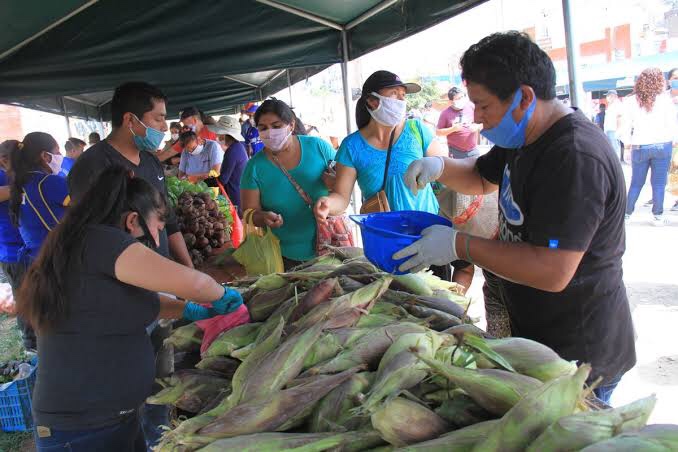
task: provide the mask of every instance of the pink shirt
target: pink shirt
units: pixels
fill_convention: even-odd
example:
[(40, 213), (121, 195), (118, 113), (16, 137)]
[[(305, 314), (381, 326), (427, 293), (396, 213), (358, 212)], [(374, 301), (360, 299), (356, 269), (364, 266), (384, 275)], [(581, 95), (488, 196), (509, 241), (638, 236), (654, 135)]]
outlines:
[(447, 108), (442, 112), (438, 121), (437, 128), (442, 129), (451, 127), (457, 124), (465, 125), (464, 130), (447, 135), (448, 146), (463, 152), (467, 152), (473, 150), (477, 145), (478, 137), (478, 133), (469, 129), (469, 127), (474, 121), (474, 103), (468, 102), (466, 106), (461, 110), (456, 110), (451, 107)]

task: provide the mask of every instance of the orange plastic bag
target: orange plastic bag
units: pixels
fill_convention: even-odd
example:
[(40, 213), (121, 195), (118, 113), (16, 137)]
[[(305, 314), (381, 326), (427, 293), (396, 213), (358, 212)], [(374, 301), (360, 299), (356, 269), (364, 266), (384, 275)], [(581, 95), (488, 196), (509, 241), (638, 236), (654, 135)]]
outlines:
[(238, 248), (242, 242), (243, 238), (243, 225), (241, 219), (239, 218), (237, 210), (232, 202), (229, 197), (225, 189), (219, 180), (217, 178), (217, 183), (220, 191), (223, 196), (228, 200), (229, 204), (229, 208), (233, 221), (231, 235), (231, 241), (234, 248)]

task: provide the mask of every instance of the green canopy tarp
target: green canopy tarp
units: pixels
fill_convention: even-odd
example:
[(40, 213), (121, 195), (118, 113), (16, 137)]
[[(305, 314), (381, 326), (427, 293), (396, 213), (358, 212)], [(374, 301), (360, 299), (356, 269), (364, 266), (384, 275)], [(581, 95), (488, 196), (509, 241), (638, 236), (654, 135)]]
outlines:
[(353, 59), (422, 30), (462, 12), (484, 0), (217, 0), (58, 0), (2, 0), (0, 9), (3, 25), (0, 29), (0, 103), (9, 103), (60, 113), (63, 99), (68, 113), (74, 116), (106, 119), (108, 102), (113, 88), (124, 81), (142, 80), (157, 84), (169, 97), (168, 112), (174, 116), (183, 106), (194, 105), (211, 114), (230, 112), (239, 104), (265, 97), (284, 88), (290, 80), (293, 84), (343, 60), (342, 34), (346, 36), (348, 58)]

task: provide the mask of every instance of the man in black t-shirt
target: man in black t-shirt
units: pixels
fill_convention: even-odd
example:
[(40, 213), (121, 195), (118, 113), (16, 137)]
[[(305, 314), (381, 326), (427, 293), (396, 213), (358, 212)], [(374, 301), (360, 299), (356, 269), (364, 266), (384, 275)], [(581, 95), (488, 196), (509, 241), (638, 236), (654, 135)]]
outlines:
[[(107, 167), (116, 164), (124, 166), (139, 177), (147, 181), (167, 197), (164, 170), (155, 153), (162, 143), (167, 128), (166, 121), (165, 95), (157, 88), (144, 82), (128, 82), (116, 88), (111, 103), (111, 114), (112, 132), (106, 139), (93, 145), (77, 161), (68, 175), (69, 190), (72, 202), (77, 203)], [(193, 265), (174, 214), (170, 208), (164, 229), (160, 235), (160, 247), (156, 250), (165, 257), (172, 257), (175, 261), (193, 269)], [(148, 445), (154, 445), (162, 432), (160, 426), (169, 424), (168, 408), (162, 405), (146, 405), (141, 412), (141, 420)], [(171, 326), (161, 326), (156, 324), (151, 327), (151, 338), (156, 354), (156, 377), (166, 377), (171, 370), (172, 361), (167, 349), (162, 349), (163, 341), (171, 331)], [(110, 196), (107, 192), (100, 196)]]
[(461, 258), (499, 275), (500, 289), (509, 314), (513, 335), (530, 338), (549, 346), (566, 359), (593, 364), (590, 382), (602, 376), (602, 384), (595, 393), (606, 402), (624, 373), (634, 366), (636, 361), (633, 328), (626, 291), (622, 279), (622, 257), (625, 250), (624, 207), (626, 202), (623, 172), (603, 132), (578, 111), (562, 105), (555, 97), (555, 70), (549, 57), (525, 34), (509, 32), (490, 35), (468, 49), (461, 60), (462, 72), (471, 99), (476, 106), (474, 122), (483, 124), (482, 134), (495, 144), (489, 153), (476, 159), (458, 160), (431, 157), (412, 162), (404, 178), (413, 192), (436, 179), (461, 194), (483, 194), (499, 190), (499, 240), (487, 240), (460, 233), (450, 227), (436, 226), (424, 230), (419, 241), (395, 254), (394, 258), (413, 256), (401, 266), (401, 270), (418, 269), (430, 265), (439, 265)]

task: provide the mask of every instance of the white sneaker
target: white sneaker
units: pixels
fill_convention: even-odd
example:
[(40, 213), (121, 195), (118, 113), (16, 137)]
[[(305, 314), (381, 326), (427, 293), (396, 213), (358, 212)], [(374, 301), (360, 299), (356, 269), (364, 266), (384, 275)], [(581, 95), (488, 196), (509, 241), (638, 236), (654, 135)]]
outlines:
[(655, 215), (657, 216), (654, 216), (652, 223), (654, 226), (661, 227), (665, 226), (667, 223), (667, 219), (660, 215)]

